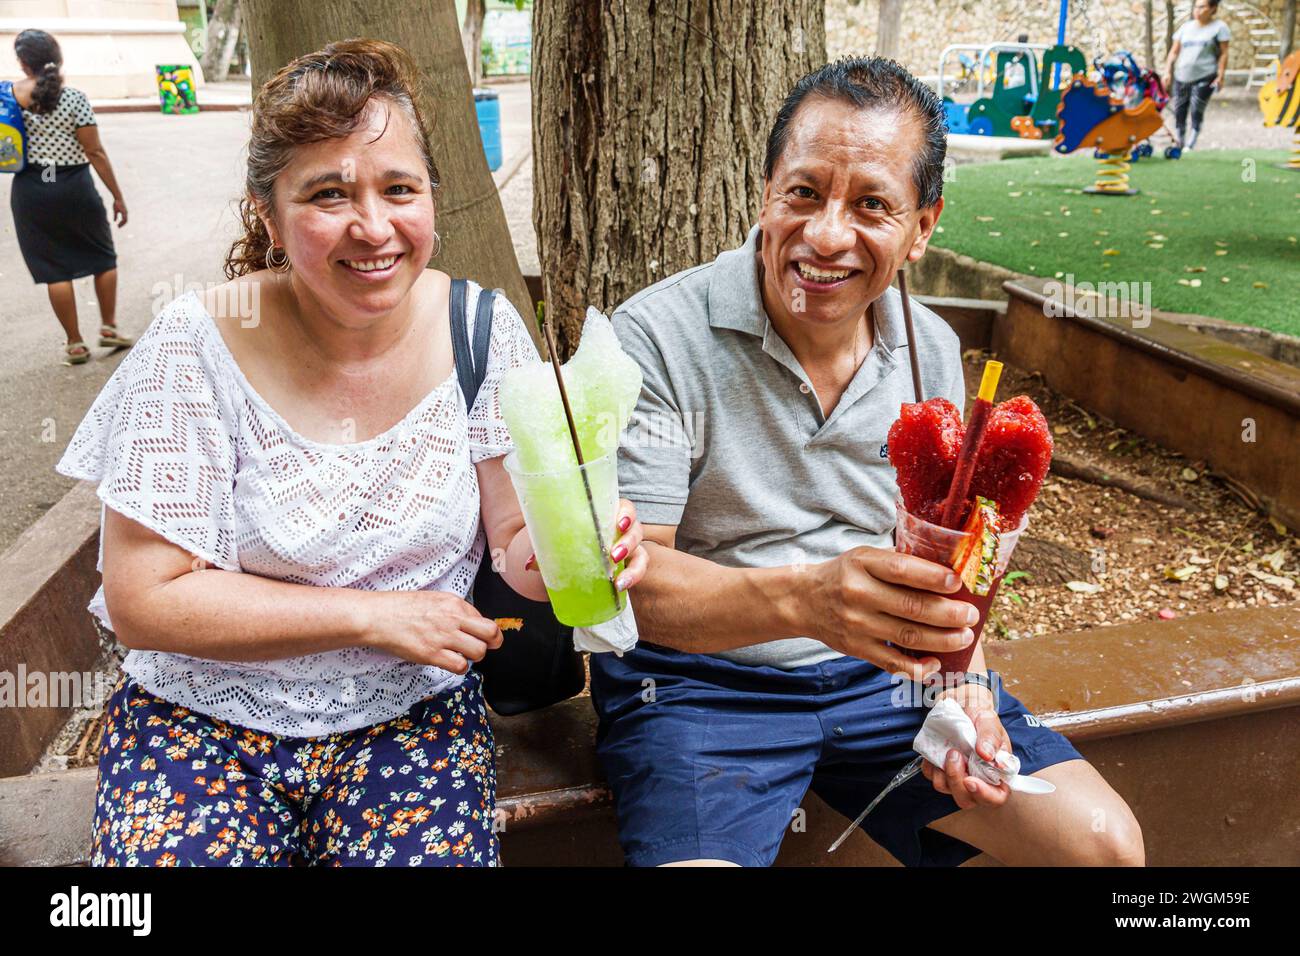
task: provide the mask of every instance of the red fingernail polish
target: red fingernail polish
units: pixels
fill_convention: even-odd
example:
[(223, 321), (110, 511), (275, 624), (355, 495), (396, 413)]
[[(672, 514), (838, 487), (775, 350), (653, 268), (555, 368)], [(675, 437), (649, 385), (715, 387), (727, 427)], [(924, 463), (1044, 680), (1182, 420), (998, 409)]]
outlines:
[(617, 545), (611, 554), (611, 559), (615, 562), (620, 562), (627, 556), (627, 548), (623, 545)]
[(632, 523), (632, 520), (630, 516), (625, 516), (618, 522), (618, 530), (621, 532), (626, 532)]

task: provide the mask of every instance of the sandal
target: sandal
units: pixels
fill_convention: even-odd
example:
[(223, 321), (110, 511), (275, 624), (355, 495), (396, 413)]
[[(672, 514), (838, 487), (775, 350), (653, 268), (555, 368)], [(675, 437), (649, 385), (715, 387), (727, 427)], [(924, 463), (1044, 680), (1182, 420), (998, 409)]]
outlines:
[(88, 362), (90, 358), (90, 350), (82, 340), (75, 343), (71, 343), (64, 346), (65, 357), (62, 364), (69, 366), (84, 364)]
[(124, 348), (131, 347), (134, 343), (133, 339), (119, 334), (115, 325), (105, 325), (101, 327), (99, 342), (99, 347)]

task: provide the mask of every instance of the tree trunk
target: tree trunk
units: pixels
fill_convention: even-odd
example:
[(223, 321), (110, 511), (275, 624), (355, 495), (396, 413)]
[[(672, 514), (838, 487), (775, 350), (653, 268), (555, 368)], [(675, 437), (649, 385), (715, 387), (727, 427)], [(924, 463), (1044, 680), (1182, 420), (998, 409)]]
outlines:
[(226, 32), (220, 57), (217, 63), (217, 77), (223, 80), (228, 77), (231, 63), (235, 54), (239, 39), (242, 13), (242, 8), (237, 6), (234, 12), (234, 16), (229, 28)]
[(483, 74), (482, 67), (482, 52), (481, 48), (485, 14), (485, 0), (467, 0), (466, 12), (462, 27), (462, 38), (472, 86), (481, 83)]
[(422, 109), (435, 128), (429, 143), (443, 183), (437, 199), (437, 230), (441, 238), (441, 252), (431, 264), (455, 277), (472, 278), (487, 289), (500, 289), (519, 310), (536, 339), (530, 299), (519, 268), (503, 210), (482, 148), (454, 4), (450, 2), (426, 3), (421, 0), (386, 0), (382, 3), (324, 3), (319, 0), (243, 0), (244, 26), (251, 57), (254, 90), (292, 58), (320, 49), (332, 41), (358, 37), (384, 39), (401, 45), (410, 53), (428, 82)]
[(903, 0), (879, 0), (879, 7), (876, 54), (880, 56), (897, 59), (901, 44), (901, 33)]
[(1294, 48), (1294, 38), (1297, 10), (1297, 0), (1287, 0), (1283, 13), (1283, 21), (1281, 29), (1281, 57), (1285, 58)]
[(1154, 0), (1144, 0), (1144, 48), (1146, 68), (1161, 73), (1160, 68), (1155, 59), (1154, 44)]
[(532, 76), (534, 167), (534, 215), (547, 311), (555, 322), (563, 356), (575, 348), (586, 306), (609, 311), (638, 290), (678, 271), (712, 260), (720, 251), (739, 245), (760, 212), (764, 142), (778, 107), (798, 77), (825, 62), (824, 0), (774, 0), (758, 5), (745, 0), (628, 0), (612, 5), (600, 0), (539, 0), (534, 13)]
[(1176, 26), (1175, 21), (1175, 17), (1174, 0), (1165, 0), (1165, 39), (1166, 43), (1165, 50), (1166, 57), (1173, 44), (1173, 38)]
[[(220, 70), (219, 65), (222, 60), (228, 36), (233, 31), (237, 37), (239, 12), (238, 0), (218, 0), (208, 24), (200, 65), (207, 80), (214, 81), (226, 80), (226, 73)], [(229, 59), (225, 59), (227, 70), (229, 65)]]

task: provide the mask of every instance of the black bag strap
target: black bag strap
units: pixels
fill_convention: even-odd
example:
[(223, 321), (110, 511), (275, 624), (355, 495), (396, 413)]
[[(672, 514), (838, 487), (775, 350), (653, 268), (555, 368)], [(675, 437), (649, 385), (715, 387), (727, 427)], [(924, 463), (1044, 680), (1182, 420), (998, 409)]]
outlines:
[(495, 293), (485, 289), (480, 290), (477, 304), (472, 348), (469, 340), (467, 306), (467, 279), (453, 279), (451, 285), (449, 310), (455, 367), (467, 410), (472, 409), (478, 392), (485, 378), (493, 315)]

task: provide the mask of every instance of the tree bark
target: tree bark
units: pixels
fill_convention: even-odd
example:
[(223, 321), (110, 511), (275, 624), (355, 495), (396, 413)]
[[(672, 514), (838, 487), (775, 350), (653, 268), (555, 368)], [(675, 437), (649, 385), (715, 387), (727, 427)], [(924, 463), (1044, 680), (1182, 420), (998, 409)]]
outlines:
[(901, 36), (903, 0), (879, 0), (879, 6), (876, 55), (897, 59), (901, 44)]
[(539, 0), (534, 11), (532, 92), (534, 163), (534, 217), (547, 311), (556, 324), (562, 356), (575, 348), (587, 305), (609, 311), (637, 291), (676, 272), (712, 260), (720, 251), (739, 245), (759, 214), (765, 139), (779, 105), (798, 77), (825, 62), (824, 0), (771, 0), (760, 5), (743, 0)]
[(1176, 27), (1175, 22), (1175, 17), (1174, 0), (1165, 0), (1165, 36), (1166, 46), (1164, 55), (1168, 56), (1168, 51), (1172, 48), (1174, 32)]
[(1287, 0), (1283, 13), (1283, 21), (1281, 29), (1281, 57), (1285, 58), (1294, 48), (1294, 38), (1297, 10), (1297, 0)]
[(472, 86), (480, 84), (483, 76), (481, 48), (485, 14), (485, 0), (467, 0), (466, 12), (462, 27), (462, 38)]
[(519, 268), (506, 220), (482, 147), (455, 8), (451, 1), (430, 3), (419, 0), (386, 0), (382, 3), (324, 3), (319, 0), (243, 0), (244, 26), (251, 57), (254, 90), (292, 58), (320, 49), (332, 41), (358, 37), (381, 39), (400, 44), (411, 54), (427, 81), (421, 108), (433, 128), (429, 143), (443, 182), (437, 201), (437, 230), (441, 239), (441, 251), (431, 264), (455, 277), (472, 278), (487, 289), (500, 289), (517, 308), (536, 339), (532, 305)]
[[(233, 31), (237, 38), (239, 13), (238, 0), (218, 0), (208, 24), (200, 65), (206, 78), (211, 81), (221, 81), (226, 79), (227, 73), (220, 70), (219, 66), (223, 58), (229, 34)], [(228, 73), (229, 57), (225, 61)]]
[(1152, 70), (1158, 73), (1162, 72), (1155, 60), (1154, 43), (1154, 0), (1144, 0), (1144, 49), (1146, 69)]

